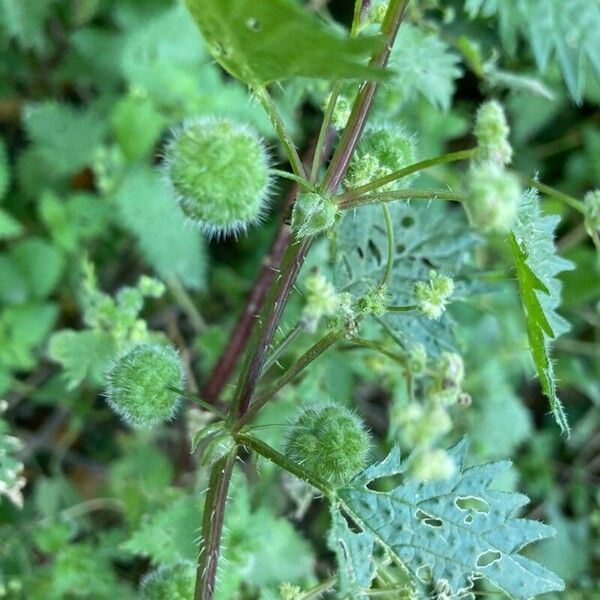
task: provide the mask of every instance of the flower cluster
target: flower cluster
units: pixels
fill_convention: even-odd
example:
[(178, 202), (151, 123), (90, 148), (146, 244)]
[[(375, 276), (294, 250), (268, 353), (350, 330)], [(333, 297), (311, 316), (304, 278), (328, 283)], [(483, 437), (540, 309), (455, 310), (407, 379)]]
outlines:
[(416, 305), (420, 311), (430, 319), (435, 320), (439, 319), (445, 311), (450, 298), (454, 291), (454, 281), (448, 277), (439, 274), (433, 270), (429, 274), (430, 277), (429, 281), (419, 281), (414, 284), (414, 294)]
[(338, 206), (334, 200), (329, 196), (311, 192), (299, 194), (294, 204), (292, 212), (291, 227), (296, 237), (300, 239), (317, 235), (329, 229), (334, 226), (339, 215), (340, 211)]
[(304, 328), (309, 332), (314, 333), (323, 317), (329, 317), (334, 315), (338, 309), (340, 304), (340, 299), (333, 285), (326, 278), (323, 274), (317, 271), (306, 278), (304, 285), (306, 292), (305, 298), (306, 302), (301, 315), (301, 321)]
[(502, 106), (497, 101), (488, 101), (481, 106), (477, 113), (474, 132), (478, 142), (477, 153), (467, 172), (467, 188), (466, 209), (473, 226), (486, 233), (494, 232), (505, 233), (509, 231), (516, 219), (519, 201), (521, 196), (521, 187), (517, 178), (505, 169), (512, 159), (512, 148), (508, 140), (509, 128)]

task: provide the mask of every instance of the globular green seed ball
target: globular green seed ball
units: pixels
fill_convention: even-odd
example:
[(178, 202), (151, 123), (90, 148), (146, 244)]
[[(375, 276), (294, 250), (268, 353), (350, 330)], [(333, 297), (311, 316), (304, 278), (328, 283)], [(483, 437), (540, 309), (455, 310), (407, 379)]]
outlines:
[(285, 452), (287, 456), (307, 469), (337, 485), (342, 485), (346, 483), (365, 466), (370, 446), (370, 439), (360, 418), (343, 406), (334, 405), (318, 409), (308, 409), (303, 411), (292, 426), (288, 438)]
[(144, 578), (141, 586), (142, 600), (189, 600), (193, 599), (195, 580), (195, 565), (190, 561), (183, 561), (174, 565), (157, 569)]
[(468, 171), (467, 194), (466, 208), (473, 225), (484, 232), (495, 232), (505, 233), (510, 230), (517, 216), (518, 206), (521, 195), (521, 189), (517, 178), (503, 169), (499, 164), (487, 161), (473, 163)]
[[(363, 137), (348, 171), (344, 185), (348, 188), (356, 188), (397, 171), (415, 162), (416, 153), (414, 136), (408, 133), (403, 127), (397, 126), (393, 127), (380, 127), (367, 130)], [(412, 175), (382, 186), (382, 190), (404, 189), (416, 175)]]
[(260, 137), (248, 127), (223, 119), (202, 118), (188, 121), (175, 134), (166, 149), (166, 172), (183, 212), (206, 233), (218, 236), (245, 231), (248, 226), (259, 221), (264, 212), (269, 188), (269, 167), (268, 156)]
[(133, 426), (150, 427), (173, 417), (178, 404), (178, 395), (168, 387), (179, 389), (183, 387), (184, 375), (181, 359), (174, 348), (157, 344), (141, 344), (134, 347), (116, 359), (108, 373), (106, 393), (109, 405), (124, 421)]

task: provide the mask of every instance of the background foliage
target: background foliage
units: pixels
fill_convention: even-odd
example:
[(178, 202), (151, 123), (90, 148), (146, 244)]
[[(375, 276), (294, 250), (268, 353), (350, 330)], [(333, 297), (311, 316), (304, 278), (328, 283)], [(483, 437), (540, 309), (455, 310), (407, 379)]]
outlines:
[[(186, 407), (176, 422), (148, 433), (128, 429), (109, 411), (99, 390), (110, 357), (136, 341), (169, 339), (183, 351), (192, 392), (203, 386), (226, 340), (282, 215), (286, 183), (277, 184), (268, 221), (242, 238), (210, 243), (184, 222), (157, 168), (168, 130), (186, 117), (216, 114), (251, 123), (271, 144), (275, 161), (280, 159), (270, 123), (252, 96), (214, 62), (183, 4), (161, 0), (0, 0), (0, 399), (0, 596), (13, 599), (136, 598), (140, 579), (153, 567), (194, 558), (207, 473), (189, 453), (190, 437), (208, 420), (207, 413)], [(456, 347), (466, 359), (465, 389), (473, 398), (472, 407), (451, 409), (452, 426), (435, 443), (447, 447), (468, 433), (473, 463), (510, 457), (515, 464), (500, 477), (502, 489), (523, 491), (532, 498), (524, 516), (549, 522), (559, 534), (529, 549), (528, 556), (558, 573), (567, 582), (566, 598), (597, 598), (600, 549), (600, 286), (598, 257), (575, 210), (542, 197), (540, 221), (540, 229), (556, 229), (557, 257), (549, 269), (544, 247), (535, 259), (545, 263), (545, 276), (530, 268), (551, 292), (546, 302), (555, 335), (570, 327), (554, 344), (552, 362), (573, 433), (567, 441), (552, 421), (531, 361), (516, 281), (509, 254), (502, 244), (481, 244), (457, 210), (393, 206), (392, 219), (403, 236), (395, 255), (397, 287), (425, 277), (432, 266), (456, 278), (458, 299), (440, 325), (406, 315), (389, 315), (368, 325), (373, 335), (388, 329), (401, 344), (423, 343), (431, 357)], [(596, 0), (413, 1), (389, 64), (398, 72), (380, 91), (374, 119), (401, 124), (415, 134), (420, 158), (470, 146), (471, 115), (485, 96), (501, 97), (510, 115), (515, 168), (578, 197), (600, 185), (600, 5)], [(336, 562), (325, 538), (330, 517), (323, 502), (311, 502), (306, 488), (259, 460), (236, 472), (227, 513), (223, 570), (219, 576), (219, 598), (277, 598), (280, 583), (309, 587), (330, 574)], [(262, 424), (287, 423), (300, 403), (333, 399), (358, 409), (378, 441), (373, 455), (380, 460), (406, 426), (407, 395), (402, 375), (393, 361), (342, 346), (325, 355), (259, 416)], [(356, 292), (381, 279), (386, 251), (379, 207), (363, 209), (360, 229), (349, 213), (335, 237), (316, 244), (284, 318), (283, 329), (292, 327), (304, 305), (303, 282), (315, 265), (341, 288)], [(299, 148), (308, 146), (317, 128), (327, 86), (318, 80), (287, 80), (290, 75), (340, 75), (352, 70), (376, 43), (370, 39), (342, 49), (322, 34), (312, 49), (338, 52), (327, 73), (315, 72), (310, 60), (289, 74), (286, 59), (244, 76), (260, 83), (282, 80), (272, 91)], [(348, 26), (352, 16), (348, 1), (306, 2)], [(422, 187), (456, 185), (457, 169), (441, 167), (420, 177)], [(289, 365), (311, 341), (304, 333), (281, 360)], [(265, 427), (263, 438), (281, 448), (285, 430)], [(393, 304), (408, 304), (410, 299), (397, 295)], [(563, 303), (555, 314), (561, 282)]]

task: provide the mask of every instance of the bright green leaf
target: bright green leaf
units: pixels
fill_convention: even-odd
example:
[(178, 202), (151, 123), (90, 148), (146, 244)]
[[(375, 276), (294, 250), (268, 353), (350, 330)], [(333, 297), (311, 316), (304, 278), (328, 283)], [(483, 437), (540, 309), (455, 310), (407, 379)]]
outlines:
[(187, 5), (208, 44), (215, 59), (230, 73), (253, 87), (259, 86), (297, 76), (330, 79), (352, 79), (381, 78), (382, 73), (364, 64), (380, 45), (380, 40), (374, 37), (353, 39), (343, 36), (316, 16), (301, 8), (291, 0), (185, 0)]

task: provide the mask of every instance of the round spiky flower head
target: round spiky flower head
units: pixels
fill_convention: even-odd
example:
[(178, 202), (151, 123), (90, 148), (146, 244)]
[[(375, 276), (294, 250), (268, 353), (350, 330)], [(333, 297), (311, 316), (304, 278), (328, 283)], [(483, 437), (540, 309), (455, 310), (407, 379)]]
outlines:
[(472, 163), (467, 175), (468, 179), (466, 209), (473, 225), (485, 232), (490, 232), (494, 231), (502, 233), (508, 232), (516, 219), (521, 193), (521, 189), (517, 178), (503, 169), (501, 165), (489, 161)]
[(370, 439), (360, 418), (350, 410), (340, 405), (331, 405), (320, 408), (311, 408), (303, 411), (292, 425), (287, 439), (286, 452), (287, 456), (304, 467), (337, 485), (342, 485), (346, 483), (365, 466), (370, 446)]
[[(416, 153), (414, 136), (410, 134), (401, 126), (378, 126), (367, 130), (363, 137), (348, 171), (344, 185), (348, 188), (356, 188), (408, 166), (414, 162)], [(415, 176), (409, 176), (383, 186), (381, 190), (391, 190), (405, 188)]]
[(193, 597), (195, 580), (195, 565), (190, 561), (183, 561), (170, 566), (162, 567), (152, 572), (144, 578), (141, 586), (142, 600), (189, 600)]
[(168, 178), (183, 211), (190, 219), (209, 235), (219, 236), (246, 231), (248, 226), (259, 221), (264, 213), (269, 187), (269, 164), (267, 152), (260, 137), (248, 127), (225, 119), (200, 118), (186, 121), (174, 135), (166, 148), (166, 170)]
[(178, 403), (178, 395), (168, 388), (182, 388), (184, 379), (183, 368), (179, 355), (173, 347), (147, 343), (135, 346), (116, 359), (108, 373), (106, 391), (108, 403), (119, 416), (131, 426), (150, 427), (173, 417)]

